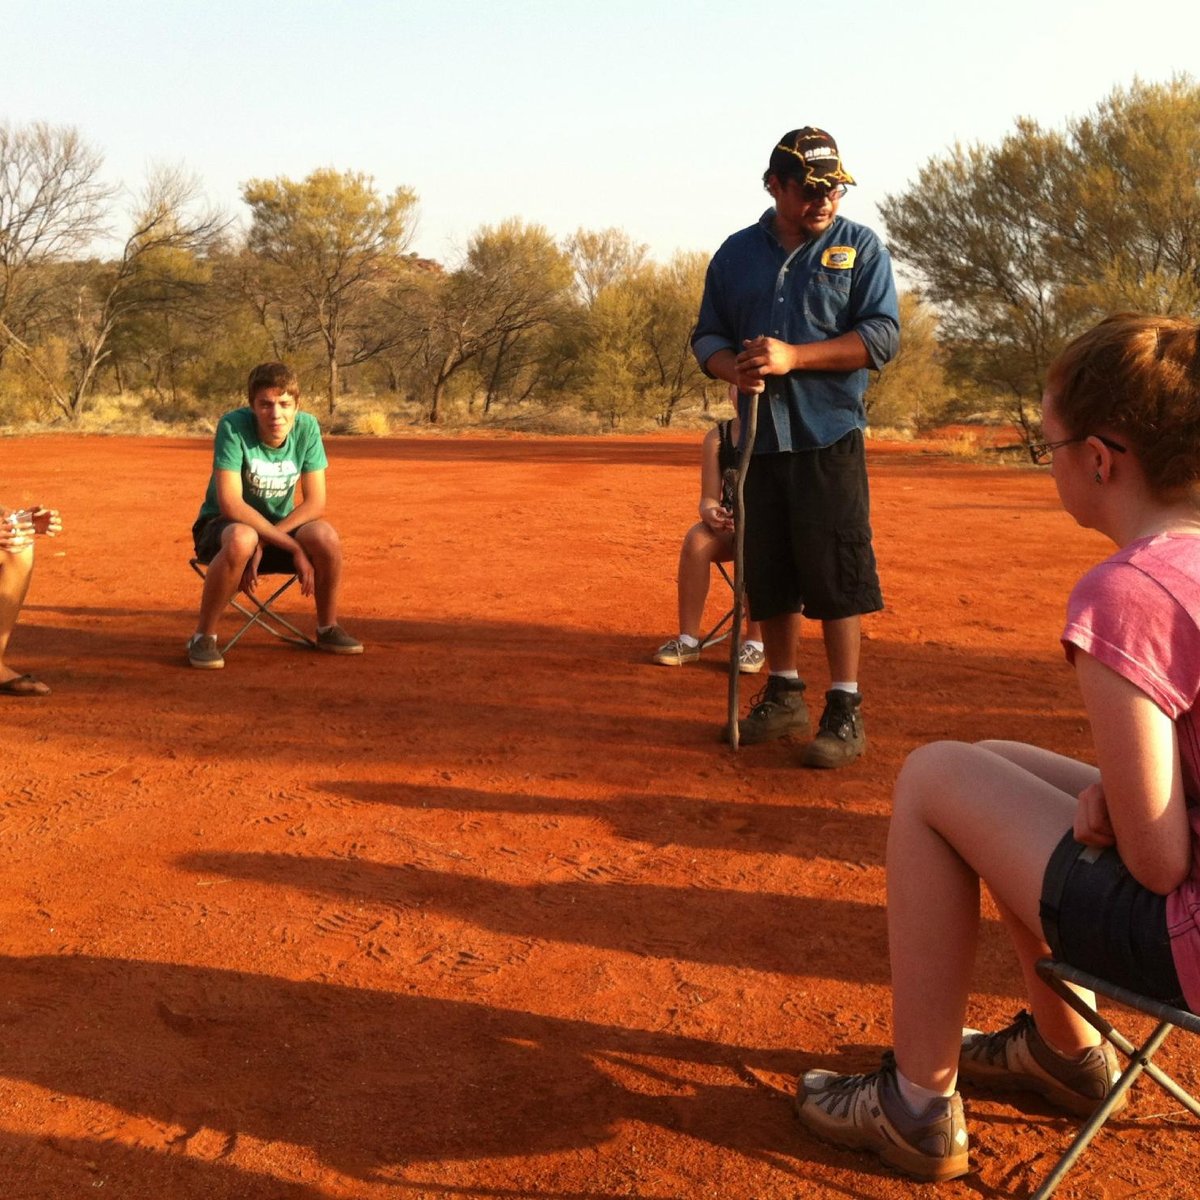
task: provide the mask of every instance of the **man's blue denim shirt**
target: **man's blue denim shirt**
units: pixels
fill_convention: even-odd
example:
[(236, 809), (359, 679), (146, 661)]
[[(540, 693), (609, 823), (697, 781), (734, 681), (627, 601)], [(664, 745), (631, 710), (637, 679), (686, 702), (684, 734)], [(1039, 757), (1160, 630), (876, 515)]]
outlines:
[[(899, 344), (898, 303), (889, 255), (874, 231), (838, 216), (826, 231), (788, 254), (771, 231), (773, 207), (754, 225), (731, 236), (720, 247), (709, 265), (698, 321), (692, 336), (692, 349), (702, 368), (712, 354), (721, 349), (741, 351), (743, 341), (766, 335), (794, 344), (825, 340), (853, 330), (865, 343), (872, 367), (878, 370), (895, 355)], [(853, 429), (866, 427), (863, 398), (868, 378), (867, 368), (849, 372), (795, 371), (785, 376), (768, 376), (760, 401), (755, 454), (829, 447)], [(740, 393), (738, 407), (745, 430), (749, 396)]]

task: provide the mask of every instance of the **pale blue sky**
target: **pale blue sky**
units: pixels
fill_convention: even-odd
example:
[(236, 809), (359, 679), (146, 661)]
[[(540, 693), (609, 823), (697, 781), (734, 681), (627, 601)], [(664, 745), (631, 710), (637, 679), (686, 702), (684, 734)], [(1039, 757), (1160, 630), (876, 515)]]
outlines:
[(877, 226), (876, 201), (906, 186), (922, 163), (957, 141), (997, 141), (1024, 114), (1052, 127), (1088, 110), (1115, 85), (1200, 72), (1200, 5), (1197, 1), (1023, 0), (984, 5), (965, 0), (875, 0), (835, 4), (642, 0), (424, 0), (197, 0), (0, 0), (0, 121), (72, 123), (105, 155), (108, 178), (136, 187), (151, 162), (179, 163), (199, 175), (210, 198), (240, 216), (239, 184), (254, 176), (302, 176), (320, 166), (367, 171), (383, 189), (411, 185), (421, 198), (414, 250), (447, 262), (478, 226), (518, 215), (563, 237), (578, 227), (621, 226), (663, 260), (677, 249), (712, 250), (730, 232), (752, 221), (766, 204), (758, 179), (778, 135), (800, 124), (818, 124), (833, 132), (859, 185), (842, 205), (844, 214)]

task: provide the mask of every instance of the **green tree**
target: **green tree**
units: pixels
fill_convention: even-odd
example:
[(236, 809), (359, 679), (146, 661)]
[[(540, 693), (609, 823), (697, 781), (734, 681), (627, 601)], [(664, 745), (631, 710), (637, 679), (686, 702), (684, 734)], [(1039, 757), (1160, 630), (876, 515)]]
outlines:
[(1072, 282), (1079, 305), (1096, 312), (1121, 309), (1163, 313), (1194, 313), (1200, 310), (1200, 87), (1183, 75), (1165, 84), (1133, 83), (1128, 89), (1116, 89), (1089, 114), (1072, 124), (1068, 158), (1056, 180), (1055, 199), (1063, 219), (1063, 244), (1072, 261)]
[(953, 401), (953, 393), (947, 382), (943, 363), (944, 354), (938, 335), (939, 315), (914, 292), (906, 291), (899, 298), (901, 336), (899, 352), (870, 382), (865, 398), (868, 420), (875, 427), (919, 428), (938, 421)]
[(660, 424), (669, 426), (680, 403), (689, 396), (703, 401), (707, 381), (691, 353), (690, 340), (702, 293), (707, 257), (696, 252), (676, 255), (668, 265), (648, 261), (625, 271), (599, 289), (586, 313), (582, 353), (585, 376), (583, 391), (585, 408), (600, 413), (614, 427), (624, 417), (653, 415)]
[(598, 292), (590, 309), (586, 342), (586, 375), (579, 394), (582, 408), (599, 415), (611, 429), (616, 429), (625, 418), (648, 415), (653, 410), (652, 380), (641, 367), (645, 332), (650, 316), (646, 290), (637, 286), (628, 278), (605, 286)]
[(590, 308), (604, 288), (635, 272), (645, 263), (648, 250), (646, 245), (634, 242), (626, 232), (617, 228), (610, 227), (599, 231), (591, 231), (580, 228), (566, 241), (566, 249), (574, 269), (580, 298)]
[(544, 227), (509, 219), (496, 226), (485, 226), (472, 237), (460, 280), (463, 291), (475, 308), (480, 348), (476, 368), (483, 388), (485, 413), (501, 398), (525, 398), (538, 388), (547, 332), (565, 316), (570, 305), (573, 276), (570, 260)]
[(703, 400), (708, 379), (701, 370), (691, 349), (691, 338), (700, 304), (708, 259), (706, 254), (695, 252), (676, 254), (667, 265), (649, 264), (633, 276), (633, 285), (645, 292), (648, 318), (643, 328), (638, 358), (656, 398), (657, 419), (662, 426), (669, 426), (680, 402), (690, 397)]
[(425, 272), (402, 281), (389, 296), (395, 341), (407, 350), (407, 361), (423, 384), (428, 422), (439, 423), (444, 417), (443, 402), (450, 382), (469, 366), (485, 395), (485, 412), (498, 397), (510, 396), (517, 387), (526, 396), (536, 387), (536, 372), (545, 336), (568, 304), (572, 285), (571, 263), (543, 227), (512, 220), (479, 229), (472, 237), (461, 265), (447, 276)]
[(314, 340), (322, 347), (326, 365), (329, 410), (334, 411), (339, 390), (339, 371), (370, 359), (390, 347), (388, 326), (379, 319), (379, 302), (405, 268), (403, 254), (413, 230), (417, 197), (411, 189), (401, 186), (386, 197), (379, 195), (369, 174), (320, 169), (299, 182), (286, 178), (249, 181), (241, 193), (252, 214), (247, 245), (254, 259), (244, 277), (246, 290), (265, 325), (284, 330), (287, 345), (296, 346)]
[(938, 307), (949, 369), (960, 378), (1010, 397), (1010, 415), (1029, 438), (1037, 432), (1037, 405), (1049, 362), (1072, 336), (1105, 313), (1132, 306), (1157, 311), (1195, 311), (1200, 290), (1200, 89), (1183, 75), (1168, 83), (1115, 89), (1091, 114), (1068, 123), (1065, 131), (1047, 131), (1025, 118), (997, 146), (954, 147), (949, 154), (928, 160), (908, 190), (886, 197), (881, 207), (895, 256), (920, 279), (923, 294)]

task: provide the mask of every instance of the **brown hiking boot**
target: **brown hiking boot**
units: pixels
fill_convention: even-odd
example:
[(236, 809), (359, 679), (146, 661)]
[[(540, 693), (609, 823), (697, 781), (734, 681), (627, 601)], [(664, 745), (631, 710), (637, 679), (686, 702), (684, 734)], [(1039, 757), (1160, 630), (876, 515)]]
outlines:
[(750, 712), (738, 722), (739, 742), (750, 744), (771, 740), (792, 733), (807, 734), (810, 728), (810, 719), (804, 696), (806, 685), (803, 680), (793, 680), (771, 674), (762, 689), (752, 698)]
[[(1022, 1010), (1008, 1027), (989, 1035), (973, 1029), (964, 1029), (959, 1067), (960, 1077), (971, 1084), (991, 1090), (1024, 1090), (1036, 1092), (1058, 1107), (1082, 1116), (1090, 1115), (1106, 1097), (1120, 1074), (1116, 1054), (1107, 1042), (1088, 1049), (1076, 1058), (1065, 1058), (1043, 1040), (1029, 1011)], [(1126, 1103), (1123, 1096), (1117, 1111)]]
[(826, 694), (826, 705), (820, 720), (817, 735), (806, 749), (802, 760), (803, 766), (830, 769), (849, 765), (864, 753), (867, 743), (861, 710), (862, 694), (830, 689)]
[(897, 1088), (895, 1059), (890, 1051), (884, 1054), (880, 1070), (865, 1075), (840, 1075), (824, 1070), (808, 1071), (799, 1082), (795, 1109), (801, 1122), (818, 1137), (837, 1146), (868, 1151), (887, 1164), (921, 1180), (940, 1181), (956, 1178), (969, 1172), (968, 1139), (960, 1094), (933, 1100), (920, 1115), (912, 1115)]

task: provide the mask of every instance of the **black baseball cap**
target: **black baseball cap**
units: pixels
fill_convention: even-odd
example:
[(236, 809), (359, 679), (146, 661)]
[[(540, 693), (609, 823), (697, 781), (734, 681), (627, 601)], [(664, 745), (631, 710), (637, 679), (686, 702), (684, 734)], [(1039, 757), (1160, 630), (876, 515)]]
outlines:
[(832, 187), (842, 184), (856, 184), (854, 178), (844, 170), (836, 141), (828, 132), (816, 127), (808, 126), (787, 132), (771, 152), (767, 174), (773, 174), (780, 180), (794, 178), (802, 184)]

